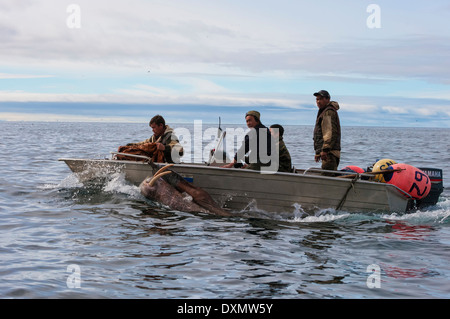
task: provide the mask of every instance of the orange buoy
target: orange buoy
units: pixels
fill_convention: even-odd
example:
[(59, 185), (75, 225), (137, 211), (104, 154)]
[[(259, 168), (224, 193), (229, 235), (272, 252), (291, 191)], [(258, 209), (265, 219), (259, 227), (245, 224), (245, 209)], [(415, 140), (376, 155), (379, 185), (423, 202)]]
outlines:
[(357, 166), (350, 165), (345, 167), (344, 168), (340, 170), (342, 171), (358, 173), (364, 173), (365, 171), (365, 170)]
[(384, 174), (384, 180), (389, 184), (396, 186), (410, 195), (416, 199), (420, 199), (426, 197), (430, 191), (431, 187), (431, 182), (429, 176), (421, 170), (417, 168), (407, 164), (393, 164), (386, 169), (402, 169), (402, 170), (394, 172), (388, 174)]

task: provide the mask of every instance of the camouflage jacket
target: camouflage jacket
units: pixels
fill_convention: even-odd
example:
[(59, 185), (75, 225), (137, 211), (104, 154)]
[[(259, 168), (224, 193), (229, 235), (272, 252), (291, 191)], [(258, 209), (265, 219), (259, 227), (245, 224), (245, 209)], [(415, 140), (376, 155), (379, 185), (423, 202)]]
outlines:
[(341, 142), (341, 130), (339, 118), (338, 113), (339, 108), (339, 104), (335, 101), (331, 101), (325, 108), (319, 109), (314, 130), (314, 137), (313, 135), (315, 154), (320, 154), (320, 152), (330, 152), (334, 155), (340, 158)]
[[(148, 143), (162, 143), (165, 147), (164, 154), (166, 162), (173, 163), (174, 161), (179, 162), (184, 153), (183, 148), (180, 144), (178, 139), (176, 135), (174, 134), (174, 130), (168, 125), (166, 125), (166, 128), (162, 136), (157, 137), (154, 135), (142, 142), (127, 144), (130, 145), (138, 145)], [(174, 155), (179, 155), (178, 158), (172, 158), (172, 151), (178, 152)]]

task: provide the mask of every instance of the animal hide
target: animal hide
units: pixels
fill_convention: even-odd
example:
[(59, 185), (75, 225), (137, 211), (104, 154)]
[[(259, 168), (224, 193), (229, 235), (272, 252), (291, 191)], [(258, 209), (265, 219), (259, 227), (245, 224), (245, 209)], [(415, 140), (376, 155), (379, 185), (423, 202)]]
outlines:
[[(145, 156), (151, 158), (153, 162), (163, 163), (165, 160), (164, 152), (160, 150), (157, 150), (157, 146), (156, 143), (145, 143), (145, 144), (126, 146), (120, 146), (117, 152), (122, 153)], [(117, 154), (116, 157), (119, 160), (142, 161), (146, 161), (143, 159)]]

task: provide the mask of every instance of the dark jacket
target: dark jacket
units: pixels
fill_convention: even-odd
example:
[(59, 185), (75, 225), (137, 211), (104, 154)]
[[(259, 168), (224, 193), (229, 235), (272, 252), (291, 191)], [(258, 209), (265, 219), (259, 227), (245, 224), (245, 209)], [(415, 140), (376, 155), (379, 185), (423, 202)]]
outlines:
[[(244, 141), (241, 146), (237, 153), (235, 154), (234, 158), (237, 162), (239, 166), (240, 160), (245, 160), (246, 163), (248, 163), (251, 169), (258, 169), (262, 166), (270, 166), (269, 156), (270, 158), (272, 151), (271, 149), (272, 145), (271, 141), (272, 137), (269, 129), (265, 126), (263, 124), (259, 123), (256, 127), (252, 128), (245, 136)], [(262, 134), (266, 135), (265, 139), (266, 143), (264, 145), (260, 145), (265, 141), (260, 142)], [(248, 160), (244, 159), (246, 154), (249, 154)]]
[(280, 137), (278, 143), (277, 143), (279, 151), (279, 165), (278, 172), (291, 172), (292, 170), (292, 163), (290, 154), (284, 142), (282, 137)]

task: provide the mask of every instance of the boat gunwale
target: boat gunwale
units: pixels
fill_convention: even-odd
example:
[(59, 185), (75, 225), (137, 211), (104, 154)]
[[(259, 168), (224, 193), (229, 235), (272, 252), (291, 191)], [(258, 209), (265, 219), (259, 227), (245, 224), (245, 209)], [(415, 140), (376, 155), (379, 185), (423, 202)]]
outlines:
[[(301, 176), (335, 181), (340, 181), (344, 183), (352, 182), (352, 179), (337, 178), (334, 176), (326, 176), (318, 174), (305, 174), (308, 172), (314, 172), (318, 173), (320, 172), (337, 173), (341, 176), (352, 174), (352, 173), (341, 171), (332, 171), (322, 170), (315, 168), (309, 168), (303, 171), (305, 173), (293, 172), (286, 172), (264, 173), (254, 170), (249, 170), (238, 168), (224, 168), (217, 166), (207, 165), (203, 163), (177, 163), (173, 166), (174, 170), (178, 167), (208, 170), (218, 170), (224, 172), (233, 172), (247, 174), (252, 174), (256, 176), (284, 176), (297, 177)], [(93, 159), (71, 158), (59, 158), (58, 161), (73, 161), (90, 163), (89, 162), (103, 163), (121, 164), (128, 166), (133, 165), (142, 166), (152, 168), (148, 163), (140, 161), (114, 160), (115, 159)], [(356, 182), (361, 183), (367, 183), (386, 186), (388, 185), (393, 186), (393, 185), (367, 180), (357, 179)], [(155, 163), (157, 166), (162, 167), (169, 163)], [(361, 177), (363, 174), (359, 174)]]

